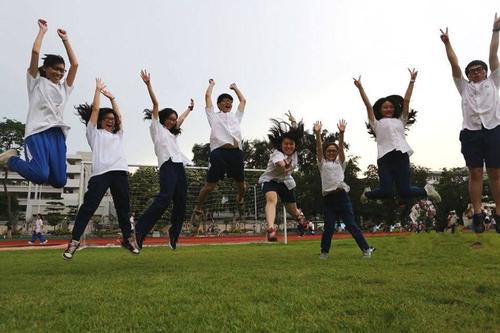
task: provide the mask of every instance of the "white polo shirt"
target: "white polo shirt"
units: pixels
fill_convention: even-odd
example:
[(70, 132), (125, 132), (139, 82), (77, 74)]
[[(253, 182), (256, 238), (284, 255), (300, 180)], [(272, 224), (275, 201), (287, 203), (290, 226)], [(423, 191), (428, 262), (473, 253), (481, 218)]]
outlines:
[(152, 118), (150, 128), (150, 132), (152, 140), (154, 144), (155, 153), (158, 159), (158, 167), (160, 168), (164, 163), (170, 159), (176, 163), (183, 163), (183, 166), (192, 163), (181, 151), (178, 145), (177, 140), (177, 136), (172, 133), (160, 123), (159, 119)]
[(406, 141), (405, 132), (405, 127), (407, 119), (402, 116), (399, 118), (382, 118), (372, 123), (370, 123), (376, 135), (377, 147), (378, 152), (377, 159), (379, 159), (391, 151), (396, 150), (406, 153), (410, 156), (414, 152)]
[(321, 177), (322, 188), (322, 192), (324, 196), (330, 192), (334, 191), (338, 189), (342, 189), (349, 193), (350, 188), (344, 181), (344, 174), (347, 163), (345, 161), (341, 164), (338, 158), (333, 161), (329, 161), (323, 158), (321, 162), (318, 165)]
[(123, 129), (114, 134), (103, 129), (99, 129), (89, 121), (86, 132), (87, 139), (92, 151), (92, 170), (91, 177), (103, 174), (110, 171), (128, 171), (128, 165), (125, 156), (123, 141)]
[(455, 84), (462, 98), (462, 108), (463, 118), (462, 129), (475, 130), (482, 130), (482, 125), (487, 129), (493, 129), (500, 124), (500, 101), (498, 93), (500, 85), (500, 69), (498, 68), (483, 81), (476, 83), (467, 81), (463, 76), (459, 79), (454, 79)]
[(238, 145), (239, 149), (242, 149), (242, 136), (240, 126), (241, 121), (243, 117), (243, 111), (229, 112), (225, 113), (220, 111), (215, 113), (213, 106), (205, 109), (209, 124), (211, 128), (210, 141), (210, 149), (212, 151), (226, 144)]
[(34, 134), (39, 133), (53, 127), (60, 127), (66, 137), (70, 127), (64, 123), (63, 118), (64, 108), (68, 98), (74, 86), (69, 87), (65, 81), (56, 84), (45, 78), (40, 76), (38, 72), (34, 79), (28, 71), (27, 73), (27, 86), (29, 102), (28, 112), (25, 129), (25, 134), (24, 138)]
[[(261, 176), (258, 181), (259, 185), (265, 182), (274, 181), (284, 183), (287, 187), (290, 190), (296, 187), (296, 184), (292, 176), (293, 170), (297, 167), (298, 163), (298, 156), (296, 151), (292, 156), (288, 156), (281, 152), (277, 150), (273, 150), (270, 156), (267, 167), (265, 171)], [(291, 168), (285, 172), (281, 167), (279, 167), (275, 164), (288, 159), (291, 163)]]

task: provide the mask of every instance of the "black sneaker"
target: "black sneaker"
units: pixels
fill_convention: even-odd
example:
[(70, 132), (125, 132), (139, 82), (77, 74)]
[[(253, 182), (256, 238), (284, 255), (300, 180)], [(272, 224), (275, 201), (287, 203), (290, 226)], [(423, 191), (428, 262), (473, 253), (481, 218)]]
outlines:
[(177, 238), (172, 236), (170, 229), (167, 234), (168, 240), (167, 244), (172, 250), (176, 250), (176, 246)]
[(67, 247), (63, 253), (63, 258), (66, 260), (70, 260), (73, 258), (74, 254), (78, 248), (80, 244), (80, 242), (75, 240), (72, 240), (69, 242)]
[(136, 235), (136, 242), (139, 249), (140, 250), (142, 250), (143, 246), (143, 243), (146, 237), (143, 235), (139, 235), (137, 232)]
[(475, 233), (483, 233), (485, 230), (484, 220), (484, 216), (481, 212), (480, 214), (474, 214), (472, 220), (472, 228)]
[(123, 238), (121, 242), (121, 246), (126, 249), (130, 251), (132, 254), (137, 255), (141, 252), (140, 251), (136, 241), (135, 233), (131, 233), (131, 234), (127, 239)]
[(497, 233), (500, 233), (500, 215), (495, 215), (494, 219), (495, 221), (495, 228)]

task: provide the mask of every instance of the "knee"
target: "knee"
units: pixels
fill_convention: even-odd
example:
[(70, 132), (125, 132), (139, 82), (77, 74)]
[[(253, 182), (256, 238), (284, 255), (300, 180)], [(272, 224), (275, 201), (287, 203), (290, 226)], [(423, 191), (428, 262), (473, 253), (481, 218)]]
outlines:
[(209, 193), (215, 190), (217, 185), (216, 183), (206, 183), (204, 187), (203, 186), (203, 191), (207, 193)]
[(472, 168), (474, 169), (470, 169), (470, 180), (473, 182), (482, 182), (483, 180), (483, 169), (481, 168)]
[[(36, 184), (44, 184), (48, 183), (49, 179), (49, 174), (48, 170), (37, 170), (31, 175), (31, 179), (28, 179), (31, 181)], [(51, 184), (52, 186), (57, 187), (55, 186)]]
[(55, 188), (62, 188), (66, 185), (67, 179), (65, 174), (63, 179), (62, 177), (51, 180), (50, 181), (50, 185), (54, 187)]

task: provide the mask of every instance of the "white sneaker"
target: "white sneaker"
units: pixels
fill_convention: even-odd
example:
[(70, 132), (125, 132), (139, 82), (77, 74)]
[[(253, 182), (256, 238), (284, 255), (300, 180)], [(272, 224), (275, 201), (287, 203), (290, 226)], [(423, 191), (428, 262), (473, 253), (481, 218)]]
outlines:
[(319, 257), (320, 260), (325, 260), (327, 259), (329, 254), (325, 252), (321, 252), (320, 256)]
[(0, 154), (0, 167), (6, 167), (9, 159), (14, 156), (17, 156), (17, 151), (14, 149), (10, 149)]
[(371, 258), (372, 255), (375, 250), (375, 248), (373, 247), (369, 247), (367, 250), (363, 251), (363, 258)]
[(35, 244), (31, 241), (28, 241), (29, 246), (30, 245), (34, 245)]
[(367, 204), (368, 203), (368, 199), (365, 194), (365, 193), (371, 191), (371, 188), (370, 187), (366, 187), (363, 192), (360, 198), (360, 202), (363, 204)]
[(71, 240), (68, 244), (67, 248), (66, 249), (63, 254), (63, 258), (66, 260), (71, 260), (73, 257), (80, 244), (80, 242), (75, 240)]
[(437, 203), (441, 202), (441, 197), (437, 191), (435, 190), (434, 186), (430, 184), (426, 184), (424, 187), (425, 190), (427, 195), (433, 202)]

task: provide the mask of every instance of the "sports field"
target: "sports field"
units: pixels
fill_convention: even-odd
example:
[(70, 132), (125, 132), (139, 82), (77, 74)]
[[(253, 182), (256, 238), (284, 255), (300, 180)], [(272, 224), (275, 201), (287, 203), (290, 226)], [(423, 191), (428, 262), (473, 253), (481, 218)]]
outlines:
[[(453, 235), (432, 233), (398, 237), (370, 238), (369, 242), (378, 249), (371, 259), (363, 259), (353, 240), (341, 239), (333, 242), (333, 250), (327, 261), (319, 261), (319, 241), (295, 241), (288, 245), (268, 244), (180, 246), (175, 252), (165, 247), (145, 248), (137, 258), (120, 248), (90, 248), (79, 251), (72, 262), (63, 261), (60, 249), (9, 251), (0, 252), (1, 277), (0, 284), (0, 332), (140, 332), (394, 332), (500, 332), (500, 235), (493, 233), (478, 235), (467, 233)], [(472, 245), (479, 240), (481, 245)]]

